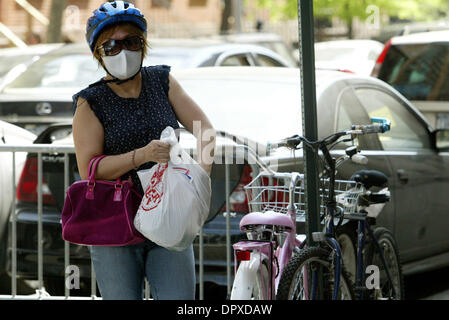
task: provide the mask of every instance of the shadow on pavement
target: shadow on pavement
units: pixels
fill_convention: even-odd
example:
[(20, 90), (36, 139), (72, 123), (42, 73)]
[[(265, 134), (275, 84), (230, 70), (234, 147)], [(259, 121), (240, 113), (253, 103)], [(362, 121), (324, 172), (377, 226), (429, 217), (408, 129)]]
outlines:
[(404, 277), (405, 287), (405, 296), (406, 300), (415, 300), (424, 299), (442, 292), (446, 291), (448, 295), (438, 295), (439, 299), (449, 299), (449, 267), (445, 268), (409, 276)]

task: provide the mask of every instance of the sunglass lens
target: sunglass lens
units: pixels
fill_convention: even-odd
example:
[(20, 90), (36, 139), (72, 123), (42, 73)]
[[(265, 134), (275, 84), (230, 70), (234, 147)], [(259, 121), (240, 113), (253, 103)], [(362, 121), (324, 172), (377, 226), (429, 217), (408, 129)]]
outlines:
[(112, 56), (117, 54), (121, 51), (121, 47), (119, 43), (114, 40), (110, 40), (103, 44), (103, 47), (105, 55), (110, 56)]
[(123, 40), (123, 43), (128, 50), (135, 51), (142, 49), (142, 42), (140, 37), (136, 36), (134, 37), (130, 37)]

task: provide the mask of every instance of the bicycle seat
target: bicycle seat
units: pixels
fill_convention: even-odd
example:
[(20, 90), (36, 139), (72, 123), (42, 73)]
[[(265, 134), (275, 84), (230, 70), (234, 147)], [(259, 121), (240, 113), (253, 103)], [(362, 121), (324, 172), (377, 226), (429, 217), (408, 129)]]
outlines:
[(240, 222), (240, 229), (243, 231), (244, 226), (253, 225), (268, 225), (283, 226), (292, 229), (294, 228), (294, 224), (292, 220), (288, 215), (280, 213), (273, 211), (268, 211), (263, 213), (261, 212), (252, 212), (244, 216)]
[(354, 175), (349, 179), (362, 184), (368, 189), (374, 186), (379, 187), (383, 187), (388, 181), (388, 180), (387, 176), (383, 173), (379, 171), (375, 170), (360, 170), (353, 174)]

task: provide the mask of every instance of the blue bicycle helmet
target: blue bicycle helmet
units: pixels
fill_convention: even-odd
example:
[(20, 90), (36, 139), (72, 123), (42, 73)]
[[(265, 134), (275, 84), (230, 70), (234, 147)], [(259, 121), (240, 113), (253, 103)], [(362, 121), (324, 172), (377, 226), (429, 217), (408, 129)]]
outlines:
[(107, 27), (116, 23), (123, 22), (127, 22), (135, 24), (138, 27), (145, 33), (147, 32), (147, 22), (140, 10), (138, 9), (132, 4), (125, 1), (116, 1), (112, 2), (107, 2), (101, 5), (98, 9), (94, 11), (92, 16), (88, 20), (86, 28), (86, 38), (92, 53), (94, 50), (95, 44), (101, 31)]

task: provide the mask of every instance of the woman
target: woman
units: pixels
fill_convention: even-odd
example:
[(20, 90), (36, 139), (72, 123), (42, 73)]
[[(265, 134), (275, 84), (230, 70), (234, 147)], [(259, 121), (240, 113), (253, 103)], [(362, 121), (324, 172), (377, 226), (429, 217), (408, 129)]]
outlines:
[[(198, 106), (183, 90), (177, 81), (170, 74), (170, 66), (141, 67), (147, 48), (146, 38), (147, 24), (141, 12), (131, 4), (123, 1), (103, 3), (93, 14), (87, 24), (86, 37), (94, 56), (107, 73), (105, 78), (74, 95), (74, 106), (73, 133), (78, 167), (82, 179), (86, 179), (88, 164), (93, 157), (104, 154), (108, 156), (100, 160), (95, 177), (102, 180), (114, 180), (119, 177), (126, 179), (131, 178), (143, 195), (143, 191), (136, 173), (137, 169), (148, 169), (157, 162), (168, 162), (170, 146), (158, 140), (163, 129), (167, 126), (179, 129), (178, 120), (188, 131), (193, 132), (194, 121), (200, 121), (202, 131), (213, 128), (208, 119)], [(90, 250), (100, 292), (104, 299), (142, 299), (144, 276), (148, 279), (153, 297), (157, 299), (195, 299), (195, 274), (193, 250), (192, 246), (185, 251), (174, 252), (158, 246), (148, 240), (141, 244), (118, 247), (107, 247), (91, 246)], [(200, 165), (210, 174), (212, 164), (199, 159)], [(206, 144), (198, 136), (200, 156)]]

